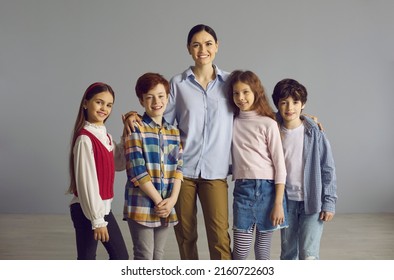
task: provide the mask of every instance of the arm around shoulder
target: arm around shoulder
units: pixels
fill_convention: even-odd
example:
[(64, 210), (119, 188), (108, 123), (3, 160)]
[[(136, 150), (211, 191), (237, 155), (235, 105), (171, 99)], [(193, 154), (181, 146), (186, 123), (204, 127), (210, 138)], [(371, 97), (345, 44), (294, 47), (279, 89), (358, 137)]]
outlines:
[(126, 161), (124, 151), (124, 139), (123, 135), (120, 139), (120, 142), (118, 143), (113, 140), (113, 146), (114, 146), (113, 150), (115, 166), (115, 170), (118, 171), (122, 171), (126, 169)]
[(123, 135), (128, 135), (135, 131), (135, 126), (138, 124), (142, 125), (142, 118), (138, 113), (134, 111), (131, 111), (122, 116), (122, 120), (124, 125)]

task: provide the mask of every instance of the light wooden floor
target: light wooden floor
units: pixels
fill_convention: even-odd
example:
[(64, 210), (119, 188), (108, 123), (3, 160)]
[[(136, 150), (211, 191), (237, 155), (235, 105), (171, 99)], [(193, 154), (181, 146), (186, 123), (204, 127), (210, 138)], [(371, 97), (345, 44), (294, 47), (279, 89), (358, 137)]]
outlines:
[[(0, 260), (71, 260), (76, 258), (75, 239), (72, 223), (68, 215), (28, 215), (0, 214)], [(321, 246), (321, 259), (330, 260), (394, 260), (394, 213), (386, 214), (337, 214), (333, 221), (325, 225)], [(199, 241), (200, 259), (209, 259), (203, 222), (200, 216), (199, 235)], [(166, 247), (165, 259), (174, 260), (179, 258), (177, 247), (174, 234), (171, 234)], [(118, 220), (131, 256), (132, 244), (127, 225), (119, 216)], [(278, 231), (274, 236), (271, 254), (273, 260), (279, 259), (280, 244)], [(97, 259), (107, 259), (106, 253), (103, 246), (99, 245)], [(253, 254), (248, 258), (253, 259)]]

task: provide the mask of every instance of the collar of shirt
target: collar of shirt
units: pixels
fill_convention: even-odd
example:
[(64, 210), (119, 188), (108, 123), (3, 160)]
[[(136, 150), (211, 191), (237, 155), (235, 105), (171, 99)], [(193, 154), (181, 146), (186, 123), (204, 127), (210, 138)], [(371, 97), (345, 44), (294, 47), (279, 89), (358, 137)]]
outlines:
[(107, 133), (107, 130), (105, 125), (101, 125), (99, 126), (86, 121), (85, 120), (84, 129), (85, 129), (92, 133), (97, 139), (99, 139), (102, 144), (110, 151), (112, 151), (113, 147), (112, 137), (111, 137), (109, 133)]
[(163, 116), (162, 122), (162, 126), (158, 124), (145, 112), (143, 115), (142, 120), (144, 122), (150, 126), (150, 127), (155, 128), (159, 128), (163, 127), (165, 129), (169, 129), (170, 124), (164, 119), (164, 117)]
[[(314, 129), (316, 129), (320, 130), (316, 122), (314, 121), (310, 118), (304, 115), (301, 115), (300, 117), (303, 122), (305, 128), (308, 134), (311, 134), (311, 131)], [(281, 116), (279, 112), (276, 113), (276, 118), (277, 122), (281, 125), (283, 124), (283, 119)]]
[[(215, 65), (213, 65), (213, 67), (215, 71), (216, 77), (222, 82), (226, 81), (225, 80), (225, 75), (222, 70), (221, 70)], [(193, 77), (191, 78), (195, 79), (195, 75), (192, 69), (193, 66), (190, 66), (184, 73), (182, 80), (186, 80), (188, 78)]]
[(105, 125), (96, 125), (91, 123), (87, 121), (85, 121), (84, 128), (90, 131), (91, 132), (101, 133), (105, 135), (107, 132)]
[(306, 116), (302, 115), (301, 116), (300, 118), (303, 120), (303, 123), (308, 134), (310, 135), (314, 129), (320, 130), (316, 122), (314, 121), (310, 118)]

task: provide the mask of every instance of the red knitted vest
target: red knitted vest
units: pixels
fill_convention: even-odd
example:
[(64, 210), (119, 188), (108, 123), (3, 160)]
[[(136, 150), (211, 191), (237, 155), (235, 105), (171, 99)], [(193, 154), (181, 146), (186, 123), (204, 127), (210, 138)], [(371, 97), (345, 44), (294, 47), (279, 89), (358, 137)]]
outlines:
[[(81, 129), (78, 135), (85, 135), (89, 137), (92, 143), (96, 168), (97, 175), (99, 187), (99, 191), (100, 195), (103, 200), (113, 198), (114, 194), (113, 187), (114, 183), (115, 171), (114, 162), (113, 151), (109, 152), (103, 144), (91, 133), (85, 129)], [(77, 192), (75, 195), (77, 196)]]

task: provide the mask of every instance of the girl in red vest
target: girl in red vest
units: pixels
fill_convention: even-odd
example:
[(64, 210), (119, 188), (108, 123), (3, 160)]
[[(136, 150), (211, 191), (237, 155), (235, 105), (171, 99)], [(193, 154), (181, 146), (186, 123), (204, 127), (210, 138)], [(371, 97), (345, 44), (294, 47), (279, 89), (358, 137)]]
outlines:
[(114, 195), (113, 188), (115, 171), (125, 170), (125, 161), (123, 149), (123, 144), (116, 146), (111, 135), (107, 133), (104, 123), (109, 116), (111, 112), (115, 97), (114, 92), (109, 85), (98, 82), (89, 86), (85, 92), (80, 104), (78, 115), (74, 127), (69, 161), (71, 182), (69, 192), (74, 195), (70, 205), (70, 211), (76, 234), (77, 259), (95, 259), (98, 241), (101, 241), (108, 253), (110, 259), (128, 259), (127, 249), (119, 227), (111, 210), (111, 203)]

